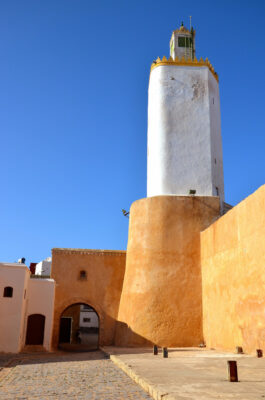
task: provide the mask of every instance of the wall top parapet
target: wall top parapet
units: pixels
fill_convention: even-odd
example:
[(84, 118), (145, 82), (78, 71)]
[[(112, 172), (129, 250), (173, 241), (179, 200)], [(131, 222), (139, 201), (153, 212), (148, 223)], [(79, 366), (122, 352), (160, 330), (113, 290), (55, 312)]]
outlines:
[(53, 248), (52, 250), (52, 254), (62, 254), (60, 253), (67, 254), (75, 254), (77, 253), (83, 255), (95, 255), (102, 256), (106, 255), (113, 256), (119, 256), (126, 255), (126, 251), (124, 250), (110, 250), (90, 249), (84, 249), (66, 248)]
[(184, 56), (181, 58), (176, 57), (174, 60), (171, 56), (167, 59), (165, 56), (161, 59), (159, 57), (152, 63), (151, 67), (151, 71), (155, 68), (159, 66), (167, 65), (186, 66), (197, 66), (199, 67), (204, 66), (208, 67), (217, 81), (218, 83), (219, 81), (218, 75), (215, 71), (212, 65), (208, 59), (207, 57), (204, 61), (202, 57), (198, 60), (195, 56), (194, 59), (188, 58), (187, 60)]

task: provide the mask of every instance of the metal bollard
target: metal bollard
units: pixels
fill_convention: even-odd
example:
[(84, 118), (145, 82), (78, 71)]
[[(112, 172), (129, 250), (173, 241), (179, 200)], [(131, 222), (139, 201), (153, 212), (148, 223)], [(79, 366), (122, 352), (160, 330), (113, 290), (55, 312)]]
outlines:
[(154, 355), (158, 355), (158, 347), (159, 346), (155, 345), (153, 347), (153, 353)]
[(231, 382), (238, 382), (238, 377), (237, 366), (237, 362), (235, 361), (227, 361), (228, 367), (228, 380)]
[(257, 349), (256, 352), (258, 358), (264, 357), (263, 356), (263, 351), (261, 349)]
[(165, 347), (163, 347), (162, 350), (163, 354), (163, 358), (168, 358), (168, 349)]
[(243, 354), (243, 348), (241, 346), (237, 346), (236, 349), (236, 353), (239, 354)]

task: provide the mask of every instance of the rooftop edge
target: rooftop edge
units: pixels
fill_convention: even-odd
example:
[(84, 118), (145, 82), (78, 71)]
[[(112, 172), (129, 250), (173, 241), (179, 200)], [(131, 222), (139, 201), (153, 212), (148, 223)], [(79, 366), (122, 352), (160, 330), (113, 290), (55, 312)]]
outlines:
[(212, 65), (208, 59), (207, 57), (204, 61), (202, 57), (198, 60), (195, 56), (193, 60), (191, 58), (185, 59), (185, 57), (180, 58), (176, 57), (174, 60), (171, 56), (167, 59), (164, 55), (162, 59), (158, 57), (151, 65), (151, 73), (154, 68), (155, 68), (159, 66), (167, 65), (186, 66), (197, 66), (199, 67), (204, 66), (208, 67), (217, 81), (218, 83), (219, 81), (218, 75), (215, 71)]

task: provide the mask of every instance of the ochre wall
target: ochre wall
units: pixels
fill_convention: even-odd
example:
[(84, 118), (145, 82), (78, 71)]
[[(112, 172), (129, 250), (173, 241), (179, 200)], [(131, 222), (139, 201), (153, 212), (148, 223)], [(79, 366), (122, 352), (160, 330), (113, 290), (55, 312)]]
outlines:
[[(89, 250), (79, 249), (52, 249), (52, 266), (51, 277), (56, 281), (54, 315), (53, 340), (53, 348), (56, 349), (58, 345), (60, 317), (64, 310), (72, 304), (81, 303), (87, 304), (93, 307), (98, 314), (100, 321), (99, 345), (109, 345), (113, 344), (115, 328), (123, 281), (126, 257), (126, 251)], [(79, 279), (80, 271), (86, 271), (87, 275), (87, 280)]]
[(201, 286), (200, 247), (200, 231), (209, 226), (219, 215), (219, 201), (218, 197), (166, 196), (157, 196), (139, 200), (132, 204), (130, 214), (129, 235), (127, 253), (126, 269), (121, 299), (115, 339), (115, 344), (119, 346), (135, 346), (155, 343), (162, 346), (183, 346), (198, 345), (202, 340), (202, 309)]
[(203, 287), (203, 314), (204, 336), (207, 346), (222, 349), (232, 350), (241, 345), (246, 352), (251, 352), (258, 348), (265, 348), (265, 186), (263, 186), (253, 194), (243, 201), (203, 232), (201, 234), (202, 279)]

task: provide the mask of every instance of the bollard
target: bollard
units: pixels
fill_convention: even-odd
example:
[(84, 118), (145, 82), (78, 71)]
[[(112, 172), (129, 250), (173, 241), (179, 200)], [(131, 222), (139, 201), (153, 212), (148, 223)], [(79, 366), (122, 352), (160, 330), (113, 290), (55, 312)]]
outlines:
[(264, 357), (263, 356), (263, 351), (261, 349), (257, 349), (256, 352), (258, 358)]
[(163, 347), (162, 350), (163, 354), (163, 358), (168, 358), (168, 349), (165, 347)]
[(237, 346), (236, 349), (236, 353), (239, 354), (243, 354), (243, 348), (241, 346)]
[(231, 382), (238, 382), (238, 377), (237, 366), (237, 362), (235, 361), (227, 361), (228, 367), (228, 380)]
[(158, 347), (159, 346), (155, 345), (153, 347), (153, 354), (156, 355), (158, 354)]

